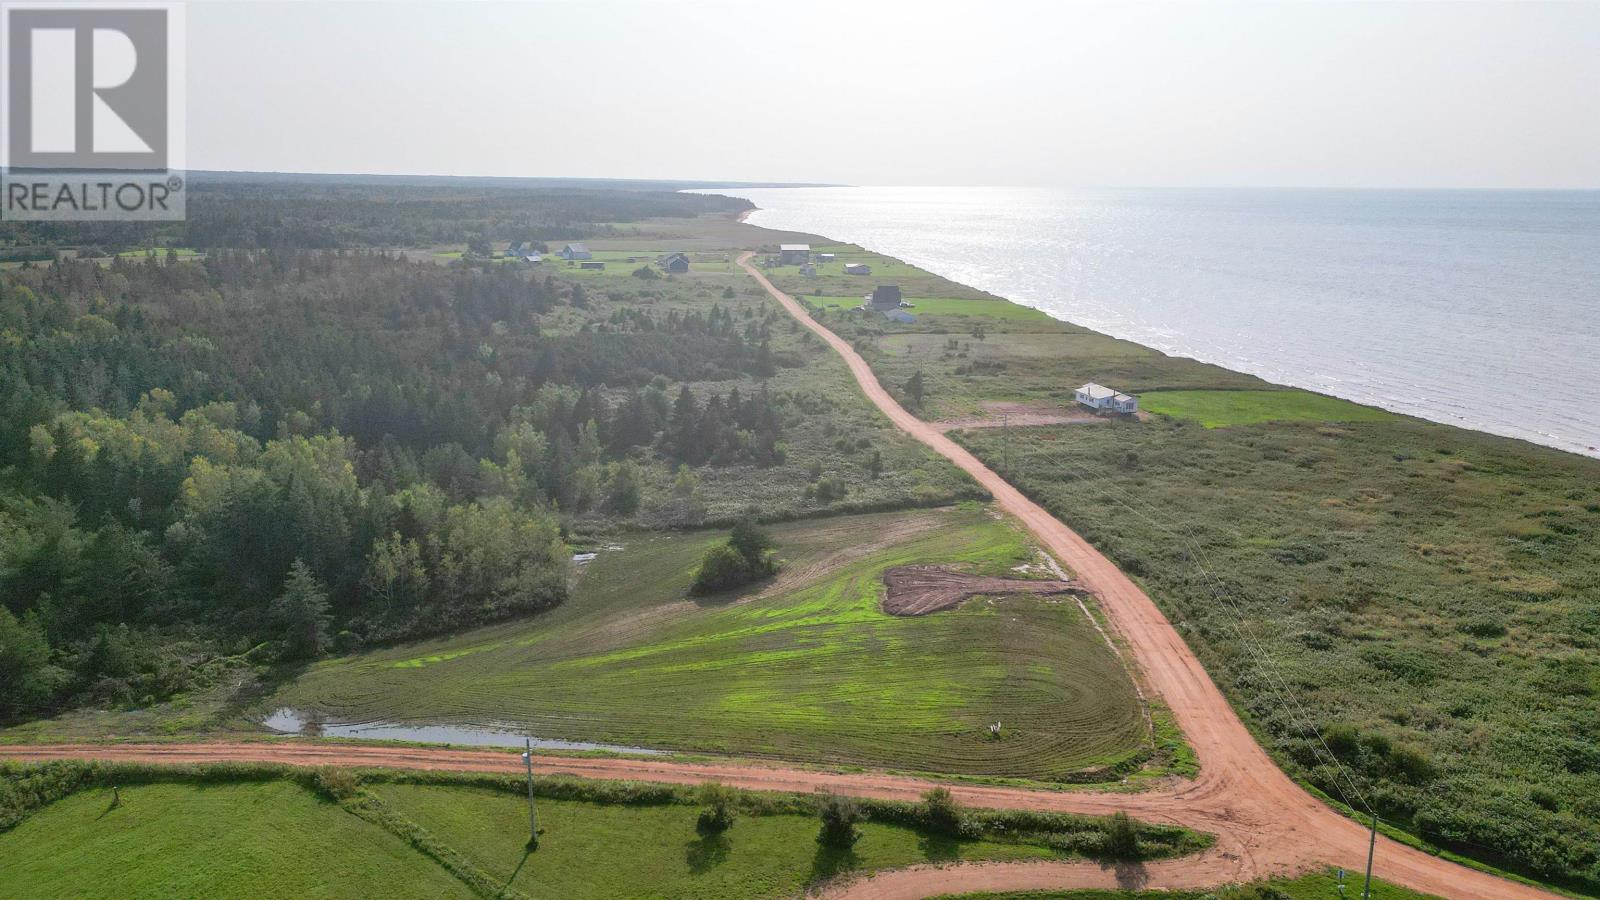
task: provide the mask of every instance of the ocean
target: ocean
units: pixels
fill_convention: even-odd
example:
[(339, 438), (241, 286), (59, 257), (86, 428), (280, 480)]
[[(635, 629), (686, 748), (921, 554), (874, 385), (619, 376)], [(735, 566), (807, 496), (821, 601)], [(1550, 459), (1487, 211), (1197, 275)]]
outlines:
[(1237, 189), (840, 188), (752, 188), (718, 192), (748, 198), (760, 207), (748, 221), (765, 227), (808, 232), (864, 246), (1075, 323), (1164, 351), (1426, 419), (1600, 457), (1600, 191), (1436, 191)]

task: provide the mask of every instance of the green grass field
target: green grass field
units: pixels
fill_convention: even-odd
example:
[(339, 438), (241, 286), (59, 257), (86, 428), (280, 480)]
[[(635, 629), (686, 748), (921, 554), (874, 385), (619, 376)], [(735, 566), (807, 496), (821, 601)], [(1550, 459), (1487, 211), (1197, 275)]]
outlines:
[[(527, 849), (528, 808), (520, 777), (434, 772), (301, 770), (251, 765), (180, 767), (58, 762), (41, 765), (0, 765), (0, 894), (6, 897), (325, 898), (563, 897), (569, 898), (652, 897), (695, 898), (796, 897), (830, 879), (916, 864), (985, 860), (1107, 858), (1107, 820), (1015, 811), (959, 810), (961, 838), (929, 825), (922, 804), (859, 801), (858, 840), (847, 850), (819, 846), (818, 798), (809, 795), (728, 791), (733, 825), (717, 833), (700, 829), (700, 788), (554, 777), (535, 783), (541, 840), (535, 852)], [(1180, 856), (1209, 846), (1207, 835), (1134, 822), (1138, 859)], [(115, 806), (111, 785), (123, 785)]]
[[(1342, 900), (1360, 898), (1362, 888), (1362, 873), (1346, 872), (1345, 889), (1341, 895), (1338, 876), (1333, 872), (1317, 872), (1290, 879), (1280, 879), (1201, 891), (1113, 890), (1026, 891), (944, 895), (936, 900), (1067, 900)], [(1433, 896), (1374, 880), (1371, 895), (1376, 900), (1426, 900)]]
[(1288, 390), (1284, 391), (1161, 391), (1142, 394), (1139, 399), (1142, 409), (1158, 414), (1195, 421), (1208, 428), (1268, 422), (1367, 422), (1394, 419), (1393, 413), (1341, 399), (1303, 391)]
[(507, 792), (460, 787), (396, 784), (375, 786), (373, 790), (385, 803), (422, 827), (496, 879), (529, 896), (570, 898), (653, 897), (737, 898), (795, 896), (816, 881), (846, 873), (962, 859), (1037, 859), (1057, 856), (1046, 848), (1032, 844), (948, 840), (892, 825), (864, 823), (860, 842), (849, 852), (828, 851), (816, 844), (817, 818), (795, 815), (743, 815), (724, 834), (703, 836), (696, 833), (697, 807), (682, 805), (625, 805), (543, 800), (537, 805), (544, 834), (537, 852), (526, 853), (527, 808), (525, 800)]
[[(266, 704), (316, 708), (334, 719), (515, 723), (540, 737), (960, 774), (1055, 779), (1086, 768), (1126, 764), (1149, 752), (1140, 706), (1120, 663), (1071, 600), (1027, 598), (971, 601), (959, 609), (918, 618), (888, 617), (878, 609), (883, 569), (906, 563), (944, 563), (993, 572), (1033, 558), (1033, 550), (1010, 525), (995, 520), (980, 506), (919, 512), (842, 517), (775, 527), (786, 569), (775, 582), (737, 598), (688, 599), (685, 594), (698, 558), (723, 532), (630, 535), (590, 565), (567, 605), (531, 621), (315, 665)], [(1002, 740), (990, 739), (985, 725), (998, 719), (1006, 725)]]
[(121, 807), (110, 809), (111, 790), (87, 789), (46, 806), (0, 837), (0, 896), (23, 898), (113, 897), (124, 898), (440, 898), (473, 896), (466, 886), (401, 840), (288, 781), (251, 784), (152, 784), (123, 787)]

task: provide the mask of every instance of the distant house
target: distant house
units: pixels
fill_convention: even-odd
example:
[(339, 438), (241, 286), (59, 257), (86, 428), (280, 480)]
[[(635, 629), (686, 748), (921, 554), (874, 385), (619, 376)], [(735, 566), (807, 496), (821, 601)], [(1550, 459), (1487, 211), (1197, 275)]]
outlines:
[(903, 302), (902, 292), (897, 285), (889, 284), (881, 284), (876, 287), (873, 292), (865, 298), (867, 306), (872, 309), (878, 311), (899, 309)]
[(817, 262), (826, 264), (835, 261), (836, 255), (832, 253), (818, 253), (814, 255)]
[(871, 274), (871, 269), (869, 265), (862, 263), (847, 263), (844, 267), (844, 273), (848, 275), (858, 275), (863, 276)]
[(580, 262), (579, 268), (585, 270), (603, 270), (605, 267), (605, 263), (598, 261), (590, 261), (586, 262)]
[(542, 255), (530, 249), (525, 249), (521, 254), (522, 260), (528, 263), (536, 265), (542, 263)]
[(780, 265), (796, 265), (810, 262), (811, 250), (808, 244), (780, 244), (779, 251), (779, 259)]
[(657, 264), (665, 271), (669, 273), (686, 273), (689, 269), (689, 259), (686, 254), (680, 252), (666, 255), (657, 260)]
[(522, 256), (524, 249), (524, 243), (519, 241), (510, 244), (505, 254), (507, 256), (518, 257)]
[(1137, 411), (1138, 405), (1137, 397), (1125, 394), (1096, 383), (1088, 383), (1075, 390), (1075, 398), (1078, 403), (1092, 409), (1124, 413), (1132, 413)]
[(808, 277), (815, 277), (817, 273), (815, 265), (807, 263), (800, 266), (799, 273), (801, 276)]
[(572, 243), (564, 246), (559, 253), (562, 258), (568, 260), (583, 260), (592, 259), (593, 255), (584, 243)]

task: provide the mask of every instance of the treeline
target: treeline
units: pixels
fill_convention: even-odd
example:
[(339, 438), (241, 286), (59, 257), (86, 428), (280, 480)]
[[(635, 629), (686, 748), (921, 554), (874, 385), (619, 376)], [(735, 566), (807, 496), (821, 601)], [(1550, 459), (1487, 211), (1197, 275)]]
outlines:
[[(770, 319), (723, 310), (653, 315), (588, 296), (581, 285), (524, 270), (451, 268), (368, 253), (219, 251), (201, 260), (67, 261), (0, 274), (0, 719), (28, 716), (76, 702), (146, 703), (217, 676), (225, 658), (294, 659), (503, 618), (561, 603), (567, 587), (561, 518), (575, 514), (627, 517), (645, 503), (647, 469), (780, 463), (788, 397), (716, 382), (770, 374), (786, 361), (770, 352)], [(693, 507), (695, 478), (685, 468), (660, 503)], [(544, 334), (543, 319), (560, 307), (564, 333)]]
[(175, 223), (0, 223), (0, 253), (7, 248), (90, 247), (104, 252), (151, 246), (263, 249), (329, 249), (343, 247), (410, 247), (475, 241), (570, 241), (607, 234), (612, 224), (659, 217), (691, 217), (711, 212), (735, 212), (751, 207), (747, 201), (712, 195), (679, 193), (668, 190), (631, 191), (565, 186), (532, 186), (472, 182), (408, 184), (240, 176), (214, 177), (198, 175), (186, 187), (188, 220)]

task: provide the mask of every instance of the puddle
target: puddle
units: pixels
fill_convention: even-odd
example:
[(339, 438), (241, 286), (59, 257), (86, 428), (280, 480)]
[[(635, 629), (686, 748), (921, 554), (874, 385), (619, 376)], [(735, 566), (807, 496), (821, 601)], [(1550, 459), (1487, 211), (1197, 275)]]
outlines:
[[(314, 712), (284, 707), (274, 711), (260, 722), (267, 728), (278, 733), (318, 737), (337, 737), (463, 745), (522, 748), (528, 736), (508, 726), (417, 724), (382, 722), (340, 723), (326, 720)], [(530, 741), (536, 749), (575, 751), (605, 751), (643, 755), (662, 755), (667, 751), (618, 745), (534, 738)]]

